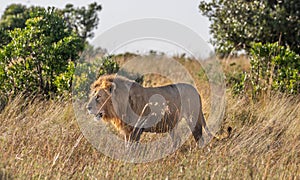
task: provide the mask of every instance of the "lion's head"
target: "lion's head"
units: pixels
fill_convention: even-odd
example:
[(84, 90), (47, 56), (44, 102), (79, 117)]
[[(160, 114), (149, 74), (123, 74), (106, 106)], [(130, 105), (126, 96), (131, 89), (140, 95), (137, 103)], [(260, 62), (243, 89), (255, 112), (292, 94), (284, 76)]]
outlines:
[(95, 116), (95, 120), (101, 120), (101, 119), (105, 120), (114, 116), (112, 101), (112, 92), (115, 85), (114, 86), (113, 80), (114, 76), (103, 76), (105, 77), (101, 77), (91, 85), (90, 99), (87, 105), (87, 109), (89, 114), (91, 114)]

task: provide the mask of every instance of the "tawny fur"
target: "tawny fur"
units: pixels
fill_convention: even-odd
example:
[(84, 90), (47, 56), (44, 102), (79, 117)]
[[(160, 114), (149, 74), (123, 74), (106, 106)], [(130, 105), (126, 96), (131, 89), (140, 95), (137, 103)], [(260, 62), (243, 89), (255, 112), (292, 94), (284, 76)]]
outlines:
[[(93, 114), (97, 116), (98, 112), (96, 111), (104, 111), (102, 120), (113, 125), (119, 133), (124, 135), (127, 140), (139, 141), (139, 138), (142, 132), (150, 132), (161, 133), (170, 132), (171, 134), (172, 140), (174, 140), (171, 130), (173, 130), (178, 122), (182, 117), (178, 114), (186, 114), (185, 118), (192, 117), (192, 120), (185, 119), (189, 125), (196, 142), (203, 141), (202, 132), (202, 126), (211, 137), (211, 134), (206, 125), (205, 119), (203, 115), (200, 96), (196, 89), (190, 85), (182, 83), (159, 87), (153, 88), (145, 88), (135, 82), (122, 77), (117, 77), (114, 75), (105, 75), (96, 80), (91, 86), (91, 98), (88, 107), (93, 107), (94, 109)], [(133, 119), (139, 121), (137, 117), (133, 118), (133, 116), (127, 113), (126, 108), (131, 107), (135, 114), (146, 116), (151, 112), (149, 107), (144, 110), (143, 108), (147, 106), (151, 97), (157, 94), (163, 95), (167, 103), (166, 110), (160, 121), (150, 127), (141, 128), (135, 129), (135, 127), (124, 122), (124, 117), (130, 120)], [(112, 94), (119, 94), (114, 96), (117, 103), (118, 109), (113, 106)], [(189, 107), (183, 112), (179, 113), (180, 107)], [(129, 94), (127, 94), (128, 99), (124, 99), (124, 92), (128, 90)], [(198, 105), (199, 111), (198, 115), (193, 113)], [(184, 95), (183, 102), (180, 101), (181, 94)], [(96, 101), (95, 98), (99, 96), (100, 100)], [(115, 91), (117, 93), (112, 93), (113, 86)]]
[[(133, 127), (129, 126), (120, 119), (116, 117), (106, 117), (102, 119), (104, 122), (112, 124), (120, 134), (124, 135), (128, 139), (133, 130)], [(117, 75), (104, 75), (106, 76), (102, 76), (95, 81), (91, 86), (91, 90), (92, 92), (96, 92), (102, 89), (106, 89), (110, 88), (116, 76)], [(112, 103), (109, 103), (106, 105), (111, 106), (107, 108), (113, 111), (113, 108)], [(112, 111), (111, 114), (114, 114)], [(118, 78), (120, 78), (119, 76)]]

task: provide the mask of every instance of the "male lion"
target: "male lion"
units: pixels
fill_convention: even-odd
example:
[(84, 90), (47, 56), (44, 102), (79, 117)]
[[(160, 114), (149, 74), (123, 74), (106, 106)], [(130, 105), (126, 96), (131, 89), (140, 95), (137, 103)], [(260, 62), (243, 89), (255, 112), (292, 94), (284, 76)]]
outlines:
[(213, 136), (208, 129), (203, 114), (200, 96), (195, 88), (190, 85), (181, 83), (158, 87), (152, 87), (146, 88), (135, 82), (123, 77), (112, 75), (106, 75), (102, 76), (91, 85), (91, 90), (90, 99), (87, 107), (89, 114), (94, 115), (96, 120), (102, 120), (105, 122), (112, 123), (120, 133), (124, 135), (125, 141), (138, 142), (142, 133), (147, 132), (162, 133), (169, 132), (171, 136), (173, 144), (176, 146), (175, 132), (176, 126), (181, 119), (184, 118), (192, 132), (194, 138), (201, 146), (204, 141), (202, 134), (202, 126), (210, 137)]

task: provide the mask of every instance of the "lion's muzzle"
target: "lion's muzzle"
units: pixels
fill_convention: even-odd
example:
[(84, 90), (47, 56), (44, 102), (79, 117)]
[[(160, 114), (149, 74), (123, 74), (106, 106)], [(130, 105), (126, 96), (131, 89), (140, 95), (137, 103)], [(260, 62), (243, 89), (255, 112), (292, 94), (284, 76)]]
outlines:
[(105, 113), (103, 113), (105, 112), (101, 110), (97, 112), (93, 111), (93, 107), (89, 105), (87, 105), (87, 108), (86, 106), (88, 113), (88, 114), (96, 116), (94, 118), (94, 120), (98, 121), (102, 119)]

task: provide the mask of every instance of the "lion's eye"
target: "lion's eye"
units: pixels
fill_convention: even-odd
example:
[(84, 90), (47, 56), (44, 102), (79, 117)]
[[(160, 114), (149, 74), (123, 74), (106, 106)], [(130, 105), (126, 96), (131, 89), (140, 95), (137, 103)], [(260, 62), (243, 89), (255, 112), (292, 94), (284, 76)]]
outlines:
[(102, 96), (97, 94), (96, 97), (96, 101), (99, 101), (101, 97)]

